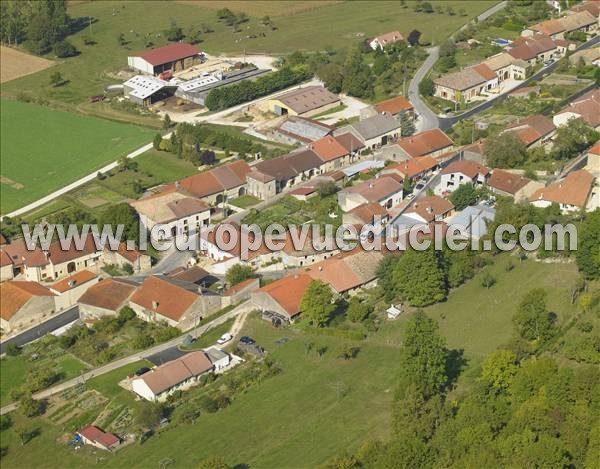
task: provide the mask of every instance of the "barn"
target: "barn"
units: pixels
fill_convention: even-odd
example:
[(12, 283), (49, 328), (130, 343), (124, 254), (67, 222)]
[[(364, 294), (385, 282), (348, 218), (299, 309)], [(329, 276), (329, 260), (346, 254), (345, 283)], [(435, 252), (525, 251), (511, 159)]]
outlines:
[(184, 43), (175, 43), (161, 47), (141, 52), (135, 55), (128, 57), (128, 64), (130, 68), (141, 72), (145, 74), (157, 76), (166, 71), (176, 72), (204, 62), (204, 55), (202, 51), (190, 44)]

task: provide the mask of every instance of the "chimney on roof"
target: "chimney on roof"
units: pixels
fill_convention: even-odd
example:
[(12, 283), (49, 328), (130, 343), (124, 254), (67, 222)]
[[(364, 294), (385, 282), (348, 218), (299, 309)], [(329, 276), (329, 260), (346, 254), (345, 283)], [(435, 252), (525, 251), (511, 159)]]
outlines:
[(159, 302), (155, 300), (153, 300), (152, 303), (152, 309), (157, 310), (159, 305)]
[(69, 288), (73, 288), (76, 284), (76, 280), (69, 280), (68, 283), (67, 282)]
[(322, 271), (323, 269), (323, 267), (321, 266), (319, 266), (319, 271)]
[(433, 211), (432, 207), (430, 206), (426, 208), (426, 210), (428, 213), (432, 213)]
[(180, 181), (176, 180), (178, 181), (175, 181), (175, 186), (177, 191), (179, 191), (181, 186), (180, 185)]

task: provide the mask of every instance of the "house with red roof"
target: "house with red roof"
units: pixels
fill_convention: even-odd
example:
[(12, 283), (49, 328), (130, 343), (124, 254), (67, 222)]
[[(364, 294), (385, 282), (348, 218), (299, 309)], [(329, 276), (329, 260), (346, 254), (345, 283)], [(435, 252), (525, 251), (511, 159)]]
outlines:
[(278, 316), (290, 322), (294, 321), (302, 311), (300, 307), (303, 295), (312, 279), (309, 275), (302, 273), (300, 274), (293, 274), (272, 282), (261, 288), (255, 291), (251, 295), (251, 300), (254, 306), (264, 312), (274, 313)]
[(336, 139), (338, 138), (328, 135), (311, 143), (308, 147), (322, 160), (321, 171), (324, 172), (333, 171), (339, 169), (344, 166), (349, 164), (351, 156), (349, 151)]
[(596, 88), (575, 99), (569, 105), (553, 116), (553, 123), (558, 127), (564, 126), (572, 119), (581, 119), (589, 126), (600, 131), (600, 90)]
[(374, 203), (378, 204), (388, 209), (401, 203), (403, 196), (403, 187), (398, 181), (391, 177), (387, 176), (383, 176), (375, 179), (368, 180), (351, 187), (345, 188), (338, 192), (338, 203), (343, 212), (348, 212), (362, 204)]
[(87, 290), (89, 288), (98, 283), (100, 279), (98, 275), (88, 270), (82, 270), (71, 275), (49, 286), (50, 291), (55, 294), (55, 305), (57, 312), (76, 304), (79, 299)]
[(120, 243), (116, 250), (112, 250), (107, 247), (104, 249), (103, 256), (104, 262), (108, 264), (113, 264), (122, 267), (128, 264), (132, 268), (134, 273), (144, 272), (151, 268), (151, 257), (145, 253), (133, 247), (128, 247), (126, 243)]
[(551, 119), (543, 115), (532, 115), (522, 119), (520, 118), (515, 122), (507, 127), (502, 133), (508, 132), (513, 133), (520, 139), (527, 148), (544, 147), (550, 149), (552, 142), (551, 140), (556, 131), (556, 127)]
[(129, 305), (140, 318), (149, 322), (163, 321), (172, 326), (182, 329), (186, 329), (198, 324), (200, 320), (213, 314), (221, 308), (221, 297), (214, 293), (190, 282), (181, 281), (172, 277), (152, 275), (145, 278), (143, 282), (129, 298)]
[(167, 71), (177, 72), (201, 63), (204, 59), (204, 55), (201, 50), (190, 44), (186, 43), (173, 43), (162, 47), (140, 52), (128, 57), (128, 64), (129, 68), (136, 70), (145, 74), (155, 76)]
[(52, 291), (36, 282), (11, 280), (0, 284), (0, 325), (3, 331), (6, 332), (31, 326), (44, 320), (55, 311), (54, 294)]
[(87, 289), (78, 299), (79, 308), (82, 318), (98, 319), (107, 316), (115, 316), (123, 307), (128, 305), (128, 300), (139, 284), (124, 278), (105, 278)]
[(597, 177), (600, 176), (600, 140), (588, 151), (587, 157), (587, 161), (585, 169), (589, 172), (593, 174)]
[(580, 210), (586, 210), (589, 200), (592, 199), (594, 208), (600, 205), (598, 199), (600, 195), (598, 192), (598, 188), (594, 186), (594, 176), (585, 170), (578, 170), (570, 173), (563, 179), (557, 182), (536, 191), (530, 198), (530, 203), (537, 207), (547, 207), (554, 203), (559, 205), (562, 213), (568, 213)]
[(502, 169), (494, 169), (487, 182), (489, 188), (495, 193), (502, 196), (513, 197), (516, 203), (528, 200), (531, 195), (536, 191), (544, 187), (543, 182), (535, 181), (525, 177)]
[(110, 451), (118, 447), (122, 441), (114, 434), (105, 432), (95, 426), (91, 425), (82, 428), (76, 432), (83, 443), (86, 444), (91, 445), (104, 450)]
[(374, 50), (378, 49), (383, 50), (387, 46), (396, 42), (404, 40), (402, 34), (398, 31), (390, 31), (392, 32), (385, 33), (370, 40), (368, 45)]

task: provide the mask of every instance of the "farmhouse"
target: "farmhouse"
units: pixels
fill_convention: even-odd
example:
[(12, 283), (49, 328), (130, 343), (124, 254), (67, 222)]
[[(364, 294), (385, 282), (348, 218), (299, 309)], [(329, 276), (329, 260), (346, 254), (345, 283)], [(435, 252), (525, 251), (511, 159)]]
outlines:
[(120, 445), (120, 439), (114, 434), (105, 432), (95, 426), (87, 426), (77, 431), (77, 435), (84, 444), (91, 445), (104, 450), (111, 451)]
[(516, 58), (507, 52), (502, 52), (495, 55), (482, 62), (485, 65), (495, 72), (498, 78), (499, 83), (500, 83), (508, 79), (520, 80), (524, 80), (527, 74), (527, 70), (530, 66), (529, 63), (521, 59)]
[(391, 141), (395, 140), (400, 136), (401, 126), (400, 121), (389, 114), (385, 113), (372, 116), (345, 127), (334, 133), (336, 136), (343, 133), (352, 132), (362, 143), (367, 148), (374, 148), (385, 145)]
[(325, 172), (335, 170), (349, 164), (351, 157), (349, 151), (334, 137), (329, 135), (313, 142), (309, 147), (322, 161), (321, 170)]
[(148, 401), (165, 401), (169, 395), (179, 390), (185, 390), (197, 384), (200, 377), (204, 374), (214, 369), (213, 365), (204, 352), (200, 351), (195, 351), (159, 366), (137, 378), (131, 380), (132, 391)]
[(55, 309), (58, 311), (74, 305), (87, 290), (89, 288), (98, 283), (100, 279), (96, 274), (87, 270), (83, 270), (49, 286), (49, 288), (55, 295)]
[(478, 65), (466, 68), (460, 71), (444, 75), (434, 80), (435, 86), (435, 90), (434, 95), (446, 100), (458, 103), (463, 102), (467, 103), (472, 101), (484, 93), (492, 90), (498, 86), (499, 83), (497, 74), (486, 64), (483, 63)]
[(541, 115), (534, 115), (518, 120), (505, 129), (503, 133), (508, 132), (516, 134), (527, 148), (543, 147), (547, 148), (551, 146), (551, 138), (555, 135), (556, 128), (551, 119)]
[(335, 137), (338, 142), (342, 145), (351, 156), (358, 154), (365, 147), (362, 141), (353, 134), (353, 133), (349, 131), (344, 133), (336, 133)]
[(387, 176), (383, 176), (378, 178), (369, 180), (352, 187), (345, 188), (338, 192), (338, 202), (342, 211), (347, 212), (361, 205), (368, 203), (376, 203), (388, 209), (399, 204), (402, 200), (403, 192), (402, 186), (399, 182), (392, 178)]
[(596, 89), (593, 89), (572, 102), (565, 108), (553, 116), (553, 122), (555, 126), (560, 127), (566, 125), (569, 120), (580, 118), (589, 126), (597, 130), (600, 130), (600, 90)]
[(396, 97), (385, 100), (375, 104), (374, 109), (379, 113), (388, 113), (394, 116), (399, 116), (402, 112), (406, 112), (410, 117), (414, 118), (414, 108), (411, 102), (402, 96), (396, 96)]
[(176, 72), (186, 69), (203, 62), (204, 58), (204, 54), (193, 45), (185, 43), (175, 43), (138, 53), (128, 57), (128, 64), (131, 69), (137, 70), (145, 74), (155, 76), (167, 71)]
[(374, 38), (369, 42), (369, 46), (374, 50), (378, 49), (383, 50), (387, 46), (396, 42), (401, 41), (404, 39), (402, 35), (399, 31), (393, 31), (381, 35)]
[(113, 264), (122, 267), (129, 264), (135, 273), (143, 272), (151, 268), (151, 257), (148, 255), (134, 248), (130, 248), (124, 243), (120, 243), (116, 250), (112, 250), (107, 247), (105, 247), (103, 254), (103, 259), (106, 264)]
[(267, 100), (264, 104), (269, 112), (278, 115), (287, 115), (308, 117), (323, 112), (340, 104), (340, 98), (321, 86), (307, 86), (309, 87), (300, 88), (287, 92), (275, 98)]
[(436, 196), (426, 196), (416, 201), (404, 214), (408, 217), (414, 218), (420, 222), (429, 223), (436, 221), (443, 220), (452, 215), (454, 211), (454, 205), (446, 199)]
[(199, 231), (210, 224), (210, 207), (204, 202), (195, 198), (188, 197), (178, 192), (163, 192), (131, 203), (132, 207), (138, 212), (142, 226), (149, 231), (152, 238), (158, 240), (163, 240), (177, 237)]
[(309, 267), (305, 271), (311, 278), (322, 281), (330, 285), (334, 292), (341, 294), (345, 293), (352, 294), (362, 287), (368, 288), (376, 285), (377, 281), (377, 269), (380, 262), (383, 258), (383, 254), (378, 251), (366, 251), (359, 248), (336, 255), (324, 261)]
[(264, 312), (270, 312), (275, 313), (290, 322), (296, 319), (300, 312), (300, 306), (302, 298), (312, 279), (309, 275), (302, 273), (287, 276), (268, 284), (252, 293), (251, 299), (254, 306)]
[(243, 160), (238, 160), (195, 175), (187, 177), (173, 184), (166, 187), (165, 190), (176, 190), (185, 195), (202, 199), (207, 203), (211, 205), (219, 204), (226, 201), (229, 198), (235, 198), (246, 194), (246, 177), (251, 169), (247, 162)]
[(594, 177), (588, 172), (584, 170), (578, 170), (568, 174), (565, 179), (538, 190), (530, 197), (530, 203), (537, 207), (548, 207), (553, 203), (557, 203), (563, 213), (567, 213), (579, 210), (585, 210), (588, 200), (590, 196), (598, 198), (600, 194), (592, 192), (593, 187)]
[(325, 163), (311, 148), (297, 151), (272, 159), (262, 161), (253, 166), (251, 171), (247, 174), (248, 189), (248, 193), (264, 200), (280, 192), (287, 187), (291, 187), (322, 173), (320, 167)]
[(442, 193), (452, 192), (462, 184), (468, 183), (476, 187), (480, 187), (484, 185), (489, 175), (489, 169), (472, 161), (464, 160), (451, 163), (441, 171), (441, 179), (439, 189)]
[(0, 283), (0, 325), (5, 332), (17, 329), (28, 327), (43, 320), (55, 311), (54, 294), (52, 291), (36, 282), (22, 281), (16, 281), (11, 281)]
[(385, 208), (380, 205), (381, 204), (369, 202), (358, 206), (343, 214), (343, 223), (347, 225), (352, 225), (360, 230), (365, 225), (369, 225), (381, 227), (382, 226), (389, 221), (389, 215)]
[(454, 148), (454, 143), (442, 130), (435, 128), (430, 130), (424, 131), (402, 139), (398, 141), (398, 145), (407, 158), (415, 158), (427, 156), (435, 157), (440, 156), (450, 151)]
[(598, 30), (598, 17), (585, 10), (556, 19), (552, 19), (541, 22), (528, 27), (522, 32), (522, 36), (530, 37), (539, 34), (544, 34), (554, 39), (565, 39), (564, 35), (569, 32), (580, 31), (590, 35)]
[(183, 330), (194, 326), (202, 319), (211, 315), (220, 309), (221, 301), (219, 296), (194, 284), (163, 276), (157, 276), (153, 275), (146, 278), (129, 299), (129, 305), (141, 319), (149, 322), (164, 321), (171, 326), (178, 327)]
[(558, 57), (561, 55), (558, 51), (558, 46), (549, 36), (543, 35), (534, 35), (536, 36), (524, 37), (520, 37), (515, 40), (512, 45), (506, 52), (514, 58), (522, 60), (526, 62), (530, 65), (534, 65), (537, 63), (543, 63), (553, 58)]
[(332, 133), (334, 128), (330, 126), (315, 120), (296, 116), (289, 116), (282, 124), (275, 128), (273, 132), (275, 139), (287, 144), (306, 144), (320, 139)]
[(568, 59), (570, 64), (576, 66), (582, 61), (586, 65), (600, 65), (600, 50), (599, 46), (594, 48), (586, 49), (579, 51), (573, 53)]
[(116, 315), (120, 309), (127, 305), (130, 297), (138, 286), (138, 284), (129, 280), (118, 278), (106, 278), (89, 288), (80, 296), (78, 301), (80, 313), (83, 318), (89, 318), (98, 319), (107, 315)]
[(427, 177), (438, 165), (437, 159), (427, 156), (423, 157), (413, 158), (386, 166), (379, 174), (382, 176), (392, 176), (397, 175), (401, 181), (407, 178), (415, 179)]
[(513, 197), (516, 202), (521, 202), (529, 199), (533, 193), (544, 186), (543, 183), (531, 180), (525, 177), (500, 169), (494, 169), (488, 180), (488, 185), (493, 192), (499, 195)]

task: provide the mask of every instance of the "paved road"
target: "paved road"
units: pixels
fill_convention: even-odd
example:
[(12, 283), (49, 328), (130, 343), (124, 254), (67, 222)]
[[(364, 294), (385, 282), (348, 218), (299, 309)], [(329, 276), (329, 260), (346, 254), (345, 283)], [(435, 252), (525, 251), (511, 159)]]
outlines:
[[(420, 131), (428, 130), (439, 127), (439, 121), (438, 117), (420, 97), (418, 87), (419, 83), (427, 76), (439, 57), (439, 46), (428, 49), (429, 55), (425, 61), (417, 71), (410, 83), (409, 88), (409, 99), (413, 105), (419, 117), (417, 124), (417, 130)], [(507, 1), (502, 1), (485, 11), (477, 17), (478, 21), (483, 21), (507, 6)], [(461, 30), (467, 28), (468, 23), (460, 28)]]
[(417, 123), (417, 128), (418, 132), (432, 129), (438, 127), (438, 117), (421, 98), (420, 96), (418, 87), (420, 82), (427, 76), (439, 57), (439, 47), (436, 47), (429, 49), (429, 55), (425, 61), (417, 71), (411, 81), (409, 86), (408, 99), (413, 105), (419, 117)]
[[(39, 392), (32, 396), (36, 399), (41, 400), (64, 391), (90, 379), (110, 372), (129, 364), (145, 359), (177, 346), (183, 342), (184, 338), (188, 335), (197, 338), (207, 331), (244, 312), (253, 309), (252, 305), (247, 301), (229, 312), (176, 338), (148, 349), (117, 360), (87, 372), (76, 378), (69, 380), (47, 389)], [(17, 408), (17, 403), (12, 403), (5, 406), (0, 409), (0, 416), (10, 412)]]
[(9, 343), (14, 343), (19, 346), (22, 346), (39, 339), (41, 337), (79, 319), (79, 309), (77, 305), (67, 310), (56, 315), (42, 323), (35, 326), (19, 334), (7, 339), (0, 344), (0, 354), (4, 354)]

